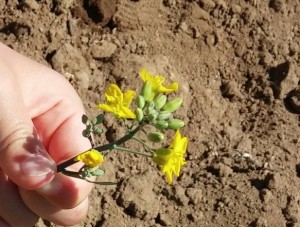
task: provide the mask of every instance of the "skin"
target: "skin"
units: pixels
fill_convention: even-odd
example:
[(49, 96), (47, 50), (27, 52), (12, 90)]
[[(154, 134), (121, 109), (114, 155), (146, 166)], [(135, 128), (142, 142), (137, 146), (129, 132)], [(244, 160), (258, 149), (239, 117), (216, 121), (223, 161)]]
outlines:
[[(40, 216), (59, 225), (73, 225), (83, 220), (86, 215), (88, 207), (88, 195), (93, 185), (82, 180), (68, 177), (60, 173), (55, 173), (55, 163), (60, 163), (90, 148), (90, 142), (81, 135), (84, 126), (81, 122), (81, 117), (84, 111), (80, 98), (65, 78), (58, 73), (45, 66), (31, 60), (21, 55), (0, 43), (0, 156), (0, 226), (33, 226)], [(53, 170), (46, 174), (32, 175), (26, 164), (28, 160), (35, 161), (37, 153), (47, 164), (38, 166), (43, 170), (44, 166), (50, 166)], [(75, 165), (73, 169), (81, 167)]]

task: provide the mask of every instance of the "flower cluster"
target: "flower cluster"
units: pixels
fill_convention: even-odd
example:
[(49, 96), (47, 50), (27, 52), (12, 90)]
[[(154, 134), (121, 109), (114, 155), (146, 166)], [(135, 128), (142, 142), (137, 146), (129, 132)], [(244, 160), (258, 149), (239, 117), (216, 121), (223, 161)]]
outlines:
[[(188, 143), (187, 137), (182, 137), (180, 130), (185, 124), (182, 120), (174, 118), (173, 114), (181, 105), (183, 101), (180, 97), (168, 101), (168, 93), (177, 91), (179, 86), (178, 83), (174, 82), (168, 85), (164, 85), (165, 79), (163, 76), (159, 75), (152, 76), (144, 67), (140, 72), (143, 85), (138, 95), (134, 90), (128, 90), (124, 92), (115, 84), (110, 84), (106, 90), (105, 95), (105, 102), (96, 106), (105, 112), (112, 113), (118, 119), (130, 119), (131, 125), (126, 135), (111, 143), (100, 146), (95, 146), (93, 140), (92, 134), (101, 134), (103, 130), (96, 126), (102, 123), (104, 116), (105, 115), (101, 114), (90, 120), (84, 115), (81, 121), (86, 125), (86, 129), (83, 131), (83, 135), (89, 138), (92, 144), (93, 148), (80, 154), (77, 156), (59, 165), (57, 170), (70, 176), (77, 177), (89, 181), (88, 177), (93, 176), (98, 176), (104, 174), (104, 170), (97, 168), (104, 160), (105, 151), (117, 150), (143, 155), (151, 158), (153, 162), (161, 166), (161, 172), (166, 174), (168, 184), (172, 184), (174, 175), (179, 177), (181, 167), (186, 164), (185, 155)], [(175, 132), (173, 140), (168, 147), (153, 147), (152, 145), (163, 141), (166, 130), (174, 130)], [(136, 151), (122, 146), (126, 141), (132, 139), (144, 145), (146, 152)], [(65, 169), (70, 165), (79, 161), (85, 164), (79, 172), (71, 172)], [(151, 144), (139, 138), (138, 133), (145, 133), (148, 140)], [(135, 110), (130, 107), (135, 96), (136, 100)], [(112, 182), (93, 182), (101, 184), (112, 184)], [(151, 125), (150, 129), (145, 130), (145, 125)]]

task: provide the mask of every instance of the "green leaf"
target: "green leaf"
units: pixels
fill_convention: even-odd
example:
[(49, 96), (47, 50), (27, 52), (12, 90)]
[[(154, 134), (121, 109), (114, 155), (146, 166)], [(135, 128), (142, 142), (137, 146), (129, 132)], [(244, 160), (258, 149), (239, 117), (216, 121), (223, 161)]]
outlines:
[(82, 134), (83, 136), (88, 138), (89, 136), (90, 138), (91, 132), (91, 131), (87, 129), (83, 130)]
[(90, 170), (90, 172), (89, 173), (93, 176), (101, 176), (105, 174), (105, 171), (103, 169), (97, 168), (99, 169)]
[(102, 129), (98, 127), (94, 126), (93, 128), (93, 132), (97, 135), (101, 135), (103, 133), (103, 129)]
[(102, 123), (104, 119), (104, 114), (99, 114), (99, 115), (92, 119), (92, 124), (95, 125)]
[(88, 120), (88, 119), (87, 115), (83, 114), (82, 117), (82, 123), (87, 124)]

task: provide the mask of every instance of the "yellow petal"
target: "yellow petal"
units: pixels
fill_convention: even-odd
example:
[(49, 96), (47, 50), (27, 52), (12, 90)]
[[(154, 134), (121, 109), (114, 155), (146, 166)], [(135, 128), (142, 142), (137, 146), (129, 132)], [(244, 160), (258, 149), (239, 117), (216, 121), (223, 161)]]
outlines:
[(104, 111), (109, 112), (114, 112), (112, 107), (106, 104), (100, 104), (98, 105), (96, 106)]
[(131, 103), (136, 93), (134, 93), (136, 92), (132, 90), (128, 90), (124, 93), (123, 100), (123, 104), (128, 107)]
[(118, 111), (117, 116), (118, 114), (120, 118), (126, 118), (135, 119), (136, 117), (136, 115), (128, 108), (124, 106), (121, 106), (120, 110)]

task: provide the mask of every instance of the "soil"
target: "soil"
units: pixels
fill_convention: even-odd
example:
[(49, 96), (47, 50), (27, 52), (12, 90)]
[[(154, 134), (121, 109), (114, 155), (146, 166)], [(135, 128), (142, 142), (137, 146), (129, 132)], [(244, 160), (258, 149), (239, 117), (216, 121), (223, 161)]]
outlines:
[[(114, 82), (127, 89), (139, 86), (138, 72), (144, 65), (151, 73), (164, 75), (171, 80), (180, 82), (179, 94), (184, 100), (183, 106), (176, 115), (187, 123), (181, 133), (190, 139), (186, 158), (188, 164), (182, 168), (181, 176), (170, 186), (159, 172), (157, 166), (147, 159), (131, 155), (118, 155), (113, 153), (104, 165), (106, 172), (104, 179), (118, 180), (118, 186), (96, 186), (91, 195), (90, 209), (86, 221), (75, 226), (103, 226), (107, 227), (124, 226), (195, 226), (199, 227), (238, 226), (266, 227), (271, 226), (300, 226), (300, 85), (299, 81), (300, 75), (300, 2), (292, 0), (150, 0), (63, 0), (0, 0), (0, 41), (29, 57), (49, 66), (66, 76), (80, 94), (89, 115), (97, 114), (94, 105), (103, 100), (103, 92), (109, 83)], [(106, 137), (103, 141), (119, 137), (123, 133), (109, 117), (104, 123)], [(41, 220), (37, 226), (56, 226)]]

